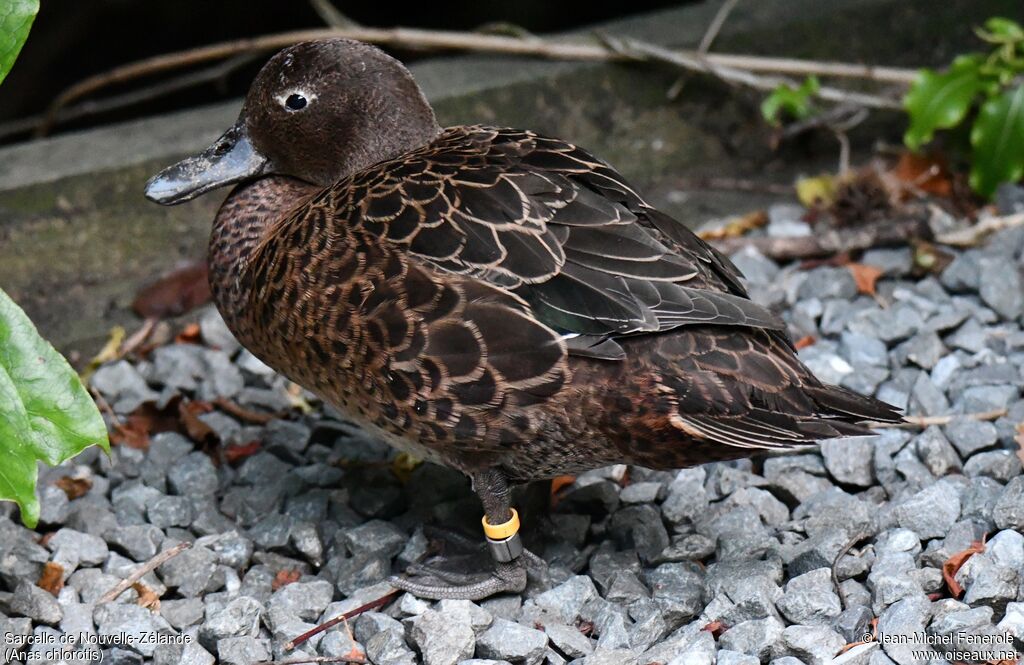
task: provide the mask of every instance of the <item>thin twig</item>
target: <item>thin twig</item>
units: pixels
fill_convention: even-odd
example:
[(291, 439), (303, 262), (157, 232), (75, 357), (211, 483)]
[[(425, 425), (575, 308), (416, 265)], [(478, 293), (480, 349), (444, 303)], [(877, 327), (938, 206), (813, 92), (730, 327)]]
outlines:
[(706, 55), (725, 22), (737, 4), (739, 0), (725, 0), (716, 13), (708, 27), (698, 47), (697, 51), (699, 54)]
[(112, 602), (122, 593), (126, 591), (147, 574), (192, 546), (186, 540), (158, 554), (137, 568), (128, 576), (103, 595), (96, 603)]
[(1007, 414), (1005, 407), (988, 411), (962, 414), (951, 414), (931, 416), (905, 416), (902, 423), (867, 422), (868, 426), (875, 429), (897, 428), (906, 429), (926, 428), (933, 425), (938, 426), (946, 425), (956, 419), (969, 419), (979, 421), (993, 421)]
[(317, 626), (286, 643), (283, 648), (286, 652), (292, 650), (316, 635), (327, 630), (340, 623), (345, 622), (349, 619), (382, 606), (386, 604), (399, 594), (399, 590), (396, 589), (372, 601)]
[(846, 131), (834, 130), (833, 133), (839, 144), (840, 149), (838, 167), (838, 175), (843, 176), (849, 172), (850, 166), (850, 156), (851, 148), (848, 136)]
[(110, 416), (112, 423), (116, 428), (122, 428), (124, 424), (120, 417), (115, 413), (109, 403), (97, 389), (90, 386), (88, 389), (99, 409)]
[(804, 119), (791, 122), (778, 130), (778, 141), (787, 140), (808, 131), (824, 128), (834, 130), (847, 131), (863, 121), (867, 116), (867, 110), (860, 106), (852, 104), (838, 104), (833, 107)]
[(869, 535), (862, 532), (857, 532), (839, 551), (833, 561), (831, 567), (831, 579), (840, 600), (842, 610), (847, 609), (847, 601), (845, 593), (841, 586), (838, 576), (838, 565), (840, 561), (853, 547), (857, 543)]
[(220, 83), (231, 73), (253, 60), (256, 54), (246, 53), (232, 58), (208, 68), (192, 72), (132, 91), (95, 100), (87, 100), (75, 105), (61, 108), (51, 120), (46, 114), (19, 119), (8, 123), (0, 124), (0, 139), (15, 135), (33, 131), (49, 120), (53, 125), (65, 123), (87, 117), (121, 109), (160, 98), (179, 91), (209, 83)]
[[(719, 33), (722, 27), (739, 0), (725, 0), (718, 10), (708, 26), (696, 52), (700, 58), (706, 56), (713, 42)], [(672, 84), (666, 93), (666, 98), (671, 101), (675, 101), (681, 93), (688, 80), (689, 75), (682, 75)]]
[[(161, 55), (126, 64), (82, 80), (64, 91), (54, 100), (38, 130), (45, 135), (60, 110), (75, 101), (106, 87), (157, 73), (196, 65), (245, 53), (258, 53), (278, 49), (303, 41), (339, 37), (354, 39), (384, 46), (441, 50), (468, 50), (552, 59), (607, 62), (637, 60), (624, 53), (618, 53), (599, 43), (568, 42), (465, 32), (423, 30), (407, 28), (380, 29), (363, 27), (344, 29), (317, 29), (293, 31), (218, 43), (199, 48)], [(907, 85), (915, 79), (916, 71), (909, 69), (867, 66), (853, 64), (731, 54), (707, 54), (702, 56), (694, 51), (665, 51), (688, 61), (687, 68), (707, 71), (708, 65), (736, 70), (794, 75), (812, 75), (864, 79), (877, 82)], [(842, 93), (842, 100), (858, 96), (854, 93)], [(822, 89), (822, 98), (835, 93)]]
[[(743, 69), (720, 64), (716, 62), (712, 55), (703, 55), (681, 51), (675, 51), (629, 38), (618, 38), (607, 36), (604, 39), (609, 48), (635, 60), (653, 60), (690, 70), (711, 74), (727, 82), (742, 85), (760, 90), (772, 90), (784, 83), (796, 87), (798, 82), (779, 76), (762, 76), (749, 69)], [(814, 95), (825, 100), (840, 103), (850, 103), (869, 108), (888, 109), (898, 109), (902, 108), (897, 100), (869, 94), (848, 91), (821, 85)]]
[(280, 417), (281, 413), (263, 413), (247, 409), (225, 397), (218, 397), (211, 402), (221, 410), (234, 417), (245, 422), (256, 424), (267, 424), (273, 420)]
[(965, 247), (977, 245), (983, 238), (992, 233), (1005, 229), (1024, 225), (1024, 212), (1011, 215), (988, 217), (965, 229), (944, 233), (936, 237), (936, 241), (945, 245)]
[(359, 28), (361, 25), (344, 14), (334, 6), (331, 0), (310, 0), (311, 6), (325, 24), (333, 28), (342, 29)]
[(722, 239), (711, 243), (722, 252), (731, 254), (747, 247), (752, 247), (768, 258), (781, 261), (834, 255), (838, 253), (863, 250), (881, 246), (894, 246), (905, 245), (909, 240), (917, 238), (930, 239), (931, 233), (924, 220), (910, 218), (894, 220), (884, 225), (873, 225), (857, 228), (845, 228), (817, 232), (813, 235), (793, 237), (743, 237)]
[(133, 352), (143, 345), (150, 337), (159, 320), (157, 317), (147, 317), (144, 321), (142, 326), (130, 336), (126, 339), (119, 350), (119, 357), (123, 357)]
[(336, 657), (324, 656), (313, 656), (309, 657), (301, 657), (283, 660), (267, 661), (259, 661), (253, 665), (296, 665), (317, 664), (340, 663), (357, 663), (364, 664), (370, 662), (363, 658), (358, 658), (343, 656)]
[(724, 178), (708, 177), (706, 178), (678, 178), (673, 181), (673, 185), (684, 190), (721, 190), (758, 193), (776, 195), (794, 195), (794, 189), (792, 185), (777, 183), (768, 183), (739, 178)]

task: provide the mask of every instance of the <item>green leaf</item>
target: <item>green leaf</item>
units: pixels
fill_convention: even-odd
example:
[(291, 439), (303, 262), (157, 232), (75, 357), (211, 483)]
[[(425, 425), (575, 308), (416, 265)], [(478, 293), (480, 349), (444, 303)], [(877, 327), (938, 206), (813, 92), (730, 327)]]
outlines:
[(984, 40), (991, 43), (1010, 44), (1024, 41), (1024, 28), (1018, 23), (1010, 19), (999, 17), (992, 17), (986, 21), (983, 30), (977, 30), (978, 35)]
[(761, 105), (761, 114), (768, 123), (779, 125), (783, 113), (797, 120), (801, 120), (810, 116), (813, 111), (812, 98), (820, 89), (818, 78), (809, 75), (797, 89), (787, 84), (780, 84), (764, 99)]
[(30, 31), (32, 24), (39, 9), (39, 0), (0, 0), (0, 82), (2, 82), (12, 67)]
[(990, 197), (1000, 183), (1019, 181), (1024, 174), (1024, 85), (1004, 91), (999, 95), (988, 100), (982, 105), (971, 132), (971, 143), (973, 147), (973, 155), (970, 182), (972, 188), (982, 196)]
[(904, 141), (909, 148), (916, 150), (931, 140), (935, 130), (952, 128), (961, 123), (978, 94), (984, 90), (987, 83), (979, 72), (980, 62), (976, 56), (965, 56), (957, 59), (947, 72), (940, 73), (926, 69), (920, 70), (904, 100), (904, 106), (909, 115), (910, 125), (904, 136)]
[(47, 342), (41, 338), (29, 317), (0, 289), (0, 499), (16, 501), (20, 505), (23, 522), (34, 528), (39, 516), (39, 505), (35, 495), (38, 460), (53, 466), (69, 459), (91, 445), (98, 445), (110, 452), (106, 427), (94, 402), (67, 361)]

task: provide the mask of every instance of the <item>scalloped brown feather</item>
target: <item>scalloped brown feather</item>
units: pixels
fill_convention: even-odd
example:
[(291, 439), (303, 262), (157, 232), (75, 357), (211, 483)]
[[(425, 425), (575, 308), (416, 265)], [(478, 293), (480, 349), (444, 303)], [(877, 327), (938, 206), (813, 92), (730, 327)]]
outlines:
[(230, 327), (255, 355), (401, 448), (469, 472), (496, 465), (517, 481), (547, 477), (619, 462), (669, 468), (749, 455), (755, 450), (806, 445), (823, 438), (862, 432), (857, 421), (899, 419), (888, 405), (819, 383), (799, 361), (777, 318), (747, 299), (734, 265), (674, 220), (650, 207), (612, 168), (571, 144), (522, 131), (479, 127), (446, 129), (434, 142), (321, 189), (276, 175), (236, 188), (218, 215), (211, 244), (211, 281), (216, 301)]

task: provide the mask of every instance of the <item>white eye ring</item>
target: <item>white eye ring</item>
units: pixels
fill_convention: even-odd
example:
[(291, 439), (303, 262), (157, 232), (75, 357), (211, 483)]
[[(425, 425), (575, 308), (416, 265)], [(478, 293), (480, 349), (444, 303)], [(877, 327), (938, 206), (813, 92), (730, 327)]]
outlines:
[(308, 107), (310, 103), (316, 99), (316, 95), (308, 93), (305, 90), (295, 89), (286, 94), (280, 95), (277, 99), (284, 109), (289, 112), (296, 112), (301, 111)]

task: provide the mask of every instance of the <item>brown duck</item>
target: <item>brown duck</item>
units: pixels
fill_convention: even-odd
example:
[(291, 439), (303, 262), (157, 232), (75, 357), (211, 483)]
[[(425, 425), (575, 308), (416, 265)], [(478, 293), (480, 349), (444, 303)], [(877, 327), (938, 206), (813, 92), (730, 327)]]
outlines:
[(398, 449), (464, 471), (484, 504), (484, 528), (496, 566), (492, 575), (474, 581), (441, 569), (417, 579), (395, 578), (394, 585), (426, 597), (472, 599), (525, 588), (527, 563), (537, 560), (519, 543), (517, 515), (510, 505), (509, 484), (573, 473), (618, 462), (666, 470), (800, 446), (825, 438), (868, 433), (861, 421), (898, 421), (897, 411), (882, 403), (820, 382), (800, 363), (778, 317), (749, 300), (735, 266), (678, 222), (649, 205), (614, 168), (573, 144), (522, 130), (477, 126), (441, 127), (407, 68), (371, 45), (335, 39), (291, 46), (271, 59), (255, 79), (237, 123), (206, 151), (162, 171), (147, 184), (146, 196), (161, 204), (175, 204), (225, 184), (238, 183), (215, 218), (209, 253), (210, 281), (216, 305), (240, 341), (264, 362), (310, 390)]

